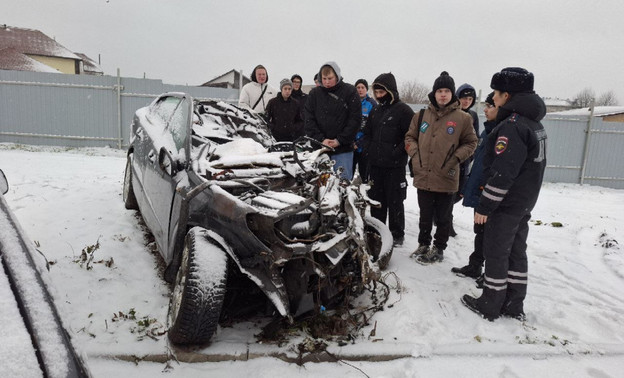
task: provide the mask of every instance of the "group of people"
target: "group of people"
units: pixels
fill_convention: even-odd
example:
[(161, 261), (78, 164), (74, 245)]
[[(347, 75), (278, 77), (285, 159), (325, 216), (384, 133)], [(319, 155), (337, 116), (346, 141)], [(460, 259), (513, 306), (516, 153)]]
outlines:
[(526, 249), (530, 214), (538, 198), (546, 163), (546, 133), (540, 122), (546, 112), (544, 102), (534, 91), (533, 73), (518, 67), (508, 67), (494, 74), (490, 85), (493, 90), (486, 98), (484, 131), (479, 134), (479, 120), (472, 108), (476, 100), (475, 88), (465, 83), (456, 90), (453, 78), (444, 70), (434, 82), (427, 107), (416, 113), (400, 99), (395, 76), (391, 73), (382, 73), (372, 83), (373, 99), (369, 95), (368, 81), (359, 78), (354, 85), (344, 82), (339, 66), (334, 62), (324, 63), (315, 77), (317, 84), (307, 96), (301, 91), (302, 78), (298, 74), (281, 81), (279, 93), (267, 85), (268, 75), (264, 66), (257, 66), (252, 73), (252, 82), (242, 88), (239, 104), (264, 115), (277, 141), (291, 141), (305, 135), (331, 147), (335, 167), (344, 179), (351, 180), (355, 172), (370, 185), (369, 196), (382, 205), (371, 209), (371, 216), (387, 223), (397, 245), (403, 244), (405, 232), (404, 200), (407, 194), (406, 166), (409, 162), (420, 210), (418, 246), (412, 255), (419, 264), (427, 265), (442, 261), (449, 237), (454, 235), (452, 209), (456, 202), (463, 201), (463, 205), (474, 208), (474, 249), (466, 266), (452, 268), (453, 273), (476, 279), (483, 292), (479, 299), (465, 294), (461, 299), (463, 304), (489, 321), (506, 315), (523, 321), (528, 271)]

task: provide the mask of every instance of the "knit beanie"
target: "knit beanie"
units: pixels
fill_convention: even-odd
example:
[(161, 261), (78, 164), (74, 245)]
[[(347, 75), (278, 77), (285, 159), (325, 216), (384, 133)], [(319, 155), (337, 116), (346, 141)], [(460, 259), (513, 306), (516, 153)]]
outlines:
[(435, 80), (433, 88), (433, 92), (435, 93), (438, 89), (445, 88), (450, 89), (450, 90), (454, 95), (455, 91), (455, 84), (453, 78), (445, 71), (444, 70), (436, 80)]
[(495, 106), (493, 99), (494, 92), (492, 92), (486, 97), (485, 101), (486, 103), (492, 105), (490, 106)]
[(532, 73), (523, 68), (517, 67), (508, 67), (493, 75), (491, 82), (491, 88), (502, 92), (517, 93), (521, 92), (532, 93), (534, 85), (534, 77)]
[(369, 87), (367, 81), (364, 79), (358, 79), (355, 83), (356, 88), (358, 84), (363, 84), (368, 91)]
[(287, 78), (285, 78), (280, 81), (280, 92), (283, 88), (283, 87), (287, 85), (291, 87), (292, 89), (293, 85), (293, 84), (291, 80)]

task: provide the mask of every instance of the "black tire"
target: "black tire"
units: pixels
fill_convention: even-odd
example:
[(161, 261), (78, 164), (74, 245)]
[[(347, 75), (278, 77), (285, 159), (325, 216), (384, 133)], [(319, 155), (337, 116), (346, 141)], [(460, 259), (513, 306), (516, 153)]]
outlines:
[(169, 327), (168, 336), (173, 344), (204, 344), (210, 340), (217, 328), (226, 290), (228, 257), (225, 251), (208, 235), (208, 231), (200, 227), (194, 227), (186, 235), (183, 253), (170, 302), (168, 316)]
[(127, 162), (125, 170), (123, 189), (123, 198), (124, 204), (126, 209), (138, 210), (138, 205), (133, 188), (132, 181), (132, 170), (131, 168), (132, 154), (130, 154), (127, 159)]
[(384, 223), (375, 218), (366, 216), (365, 221), (365, 232), (366, 244), (368, 249), (368, 253), (372, 256), (373, 260), (381, 270), (385, 270), (391, 258), (393, 250), (393, 240), (391, 232)]

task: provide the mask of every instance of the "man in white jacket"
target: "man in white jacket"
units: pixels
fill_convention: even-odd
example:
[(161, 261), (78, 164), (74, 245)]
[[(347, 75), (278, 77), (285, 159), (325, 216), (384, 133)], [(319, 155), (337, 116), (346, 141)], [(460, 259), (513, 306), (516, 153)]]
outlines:
[(249, 109), (257, 113), (263, 114), (268, 101), (276, 96), (277, 92), (276, 90), (267, 84), (268, 80), (268, 75), (264, 66), (259, 65), (254, 68), (251, 77), (252, 82), (251, 82), (243, 86), (239, 98), (239, 106)]

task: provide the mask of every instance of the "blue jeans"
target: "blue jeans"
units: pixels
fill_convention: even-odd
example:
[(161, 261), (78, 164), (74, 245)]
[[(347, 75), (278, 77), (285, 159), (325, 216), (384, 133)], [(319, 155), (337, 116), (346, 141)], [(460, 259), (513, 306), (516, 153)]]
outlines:
[(353, 152), (346, 152), (344, 153), (340, 153), (331, 155), (331, 159), (335, 161), (334, 170), (336, 171), (338, 167), (343, 167), (344, 169), (341, 175), (341, 177), (352, 181), (353, 175)]

